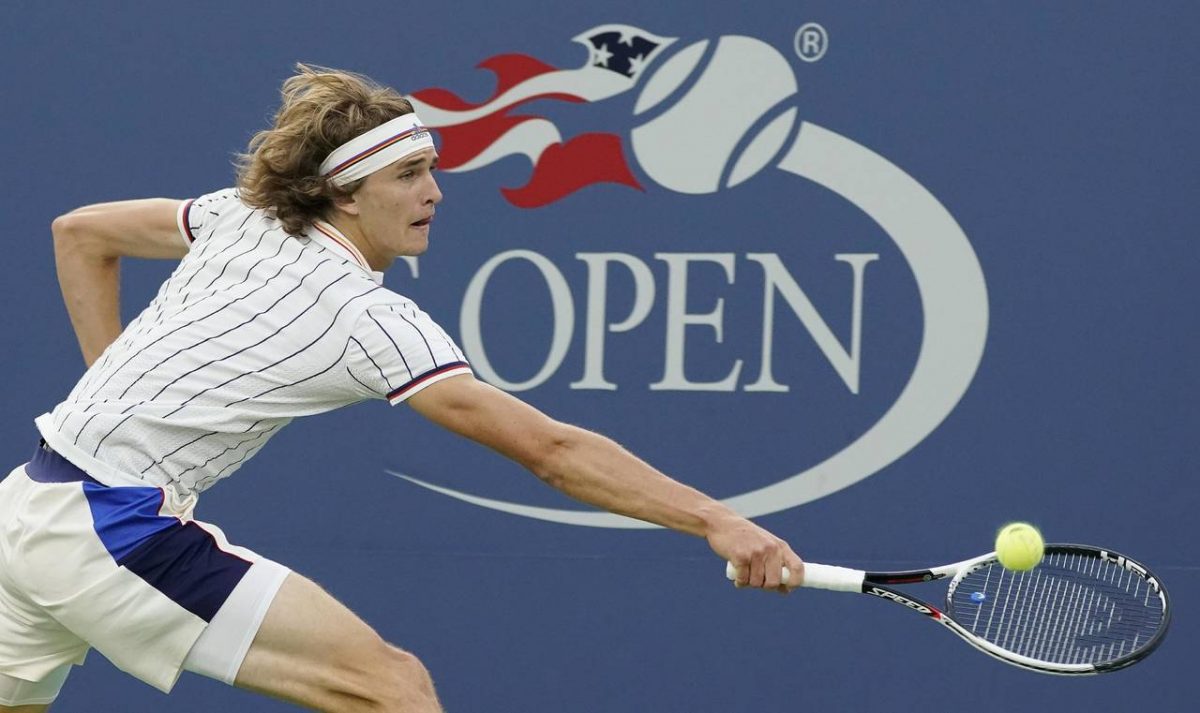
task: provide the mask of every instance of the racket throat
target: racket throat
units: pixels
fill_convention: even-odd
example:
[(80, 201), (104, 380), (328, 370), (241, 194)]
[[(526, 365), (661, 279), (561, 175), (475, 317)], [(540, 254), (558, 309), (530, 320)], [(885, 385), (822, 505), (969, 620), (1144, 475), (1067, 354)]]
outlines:
[(901, 605), (913, 611), (930, 617), (936, 620), (942, 620), (943, 613), (922, 601), (907, 597), (902, 593), (892, 589), (878, 585), (864, 584), (863, 593), (878, 597)]

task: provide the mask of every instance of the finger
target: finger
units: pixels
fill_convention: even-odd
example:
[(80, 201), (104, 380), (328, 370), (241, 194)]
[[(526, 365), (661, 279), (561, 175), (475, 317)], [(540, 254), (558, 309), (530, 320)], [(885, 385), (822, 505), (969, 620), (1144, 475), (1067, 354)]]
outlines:
[(736, 575), (734, 581), (735, 587), (742, 588), (748, 586), (750, 571), (748, 564), (742, 564), (740, 565), (736, 565)]
[(760, 555), (752, 557), (750, 562), (749, 573), (748, 586), (758, 588), (762, 588), (766, 576), (764, 558)]
[(788, 569), (790, 575), (787, 582), (782, 584), (789, 589), (794, 589), (800, 587), (804, 580), (804, 562), (796, 555), (792, 552), (790, 557), (785, 560), (785, 565)]
[(777, 589), (782, 583), (781, 578), (784, 559), (781, 551), (776, 550), (768, 553), (764, 559), (764, 578), (763, 587), (766, 589)]

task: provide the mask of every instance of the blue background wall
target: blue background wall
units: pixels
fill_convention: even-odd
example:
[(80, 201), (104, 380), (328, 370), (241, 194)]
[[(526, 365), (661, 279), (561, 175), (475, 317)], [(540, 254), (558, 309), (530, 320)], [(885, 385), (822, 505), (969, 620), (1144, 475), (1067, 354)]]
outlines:
[[(425, 658), (451, 711), (736, 711), (766, 708), (936, 710), (966, 702), (974, 711), (1122, 710), (1152, 698), (1166, 711), (1193, 707), (1200, 563), (1194, 553), (1197, 441), (1196, 206), (1200, 177), (1196, 132), (1199, 11), (1193, 3), (857, 3), (809, 2), (553, 5), (516, 0), (504, 4), (288, 3), (8, 3), (0, 13), (5, 171), (0, 172), (0, 234), (9, 253), (0, 317), (7, 338), (0, 351), (8, 406), (0, 416), (0, 453), (15, 466), (36, 443), (32, 419), (64, 396), (83, 370), (55, 281), (48, 224), (56, 215), (85, 203), (148, 196), (192, 197), (231, 183), (231, 158), (275, 110), (278, 86), (297, 61), (354, 69), (408, 92), (439, 86), (477, 103), (491, 96), (494, 78), (475, 65), (499, 53), (525, 53), (562, 68), (580, 68), (586, 53), (570, 38), (600, 24), (625, 23), (680, 40), (671, 49), (735, 34), (759, 39), (788, 61), (798, 83), (797, 116), (866, 145), (911, 175), (945, 206), (968, 237), (988, 286), (987, 340), (971, 386), (944, 422), (903, 457), (852, 487), (760, 519), (812, 560), (881, 569), (946, 562), (987, 550), (996, 526), (1017, 517), (1040, 523), (1049, 540), (1091, 542), (1136, 555), (1162, 575), (1175, 598), (1177, 623), (1160, 651), (1135, 669), (1085, 681), (1040, 677), (996, 664), (929, 625), (882, 604), (816, 591), (784, 598), (732, 590), (703, 542), (660, 531), (583, 528), (518, 517), (465, 504), (386, 475), (388, 469), (491, 498), (555, 508), (577, 507), (496, 456), (437, 431), (406, 410), (368, 404), (292, 425), (236, 477), (206, 495), (198, 515), (221, 524), (232, 538), (315, 578), (393, 640)], [(517, 209), (498, 190), (527, 182), (530, 164), (520, 157), (439, 179), (446, 195), (417, 279), (398, 264), (386, 284), (415, 299), (457, 337), (465, 287), (487, 259), (508, 249), (534, 250), (554, 263), (570, 284), (577, 321), (568, 353), (550, 379), (520, 395), (557, 416), (605, 432), (677, 477), (722, 497), (769, 485), (852, 445), (895, 399), (912, 371), (922, 333), (922, 305), (903, 255), (862, 211), (803, 179), (768, 169), (736, 188), (698, 197), (671, 192), (648, 178), (628, 150), (636, 89), (616, 100), (580, 105), (544, 102), (526, 108), (554, 120), (566, 138), (592, 130), (619, 134), (643, 189), (593, 185), (540, 209)], [(774, 337), (775, 374), (788, 393), (746, 392), (760, 367), (762, 274), (745, 254), (778, 253), (843, 343), (849, 342), (849, 270), (832, 258), (838, 252), (879, 253), (866, 273), (860, 389), (852, 394), (781, 302)], [(576, 252), (631, 254), (650, 266), (658, 288), (651, 313), (637, 329), (609, 336), (605, 372), (617, 391), (571, 389), (583, 372), (586, 271)], [(282, 711), (285, 707), (188, 675), (169, 699), (93, 657), (65, 689), (56, 711)], [(483, 313), (489, 358), (510, 381), (527, 380), (547, 358), (550, 305), (537, 273), (514, 263), (491, 282)], [(745, 371), (733, 392), (653, 391), (664, 370), (667, 269), (655, 253), (732, 253), (737, 264), (733, 285), (713, 264), (693, 268), (688, 309), (704, 313), (725, 299), (725, 341), (703, 327), (687, 331), (689, 377), (720, 380), (741, 357)], [(168, 264), (127, 264), (123, 307), (129, 317), (150, 299)], [(820, 62), (802, 62), (792, 48), (796, 29), (819, 21), (831, 40)], [(631, 309), (631, 281), (615, 271), (608, 292), (614, 322)]]

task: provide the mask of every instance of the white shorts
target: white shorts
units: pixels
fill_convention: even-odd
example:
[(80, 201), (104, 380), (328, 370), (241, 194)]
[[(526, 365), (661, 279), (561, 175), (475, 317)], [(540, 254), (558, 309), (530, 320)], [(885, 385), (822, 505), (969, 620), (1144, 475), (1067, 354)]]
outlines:
[(72, 665), (81, 664), (89, 648), (95, 648), (116, 666), (164, 692), (171, 689), (183, 669), (190, 670), (231, 683), (288, 569), (247, 549), (230, 545), (218, 527), (192, 519), (190, 512), (172, 512), (162, 490), (154, 487), (110, 487), (100, 484), (54, 452), (41, 447), (30, 462), (0, 481), (0, 705), (50, 703)]

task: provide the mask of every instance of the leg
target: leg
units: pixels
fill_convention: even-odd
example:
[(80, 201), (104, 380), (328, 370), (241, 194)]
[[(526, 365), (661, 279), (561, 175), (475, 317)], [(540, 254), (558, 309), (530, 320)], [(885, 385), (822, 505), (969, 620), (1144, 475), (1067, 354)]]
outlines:
[(39, 682), (30, 682), (0, 674), (0, 713), (45, 713), (51, 704), (45, 701), (54, 701), (72, 666), (68, 664), (56, 670)]
[(72, 667), (69, 663), (55, 670), (38, 682), (30, 682), (0, 673), (0, 713), (43, 713), (48, 710), (52, 701), (56, 698)]
[(415, 713), (442, 713), (428, 672), (416, 657), (386, 643), (372, 628), (311, 581), (292, 572), (282, 584), (237, 674), (235, 685), (321, 711), (341, 713), (372, 711)]

